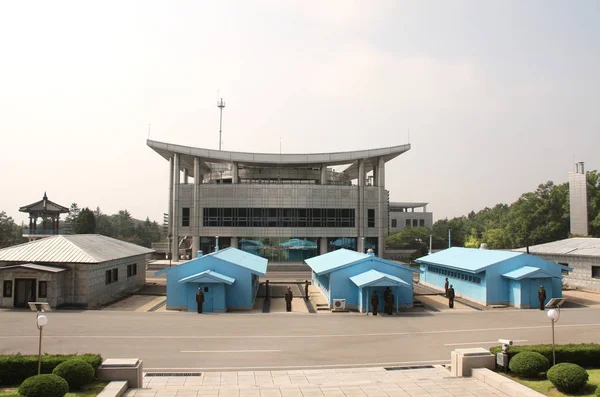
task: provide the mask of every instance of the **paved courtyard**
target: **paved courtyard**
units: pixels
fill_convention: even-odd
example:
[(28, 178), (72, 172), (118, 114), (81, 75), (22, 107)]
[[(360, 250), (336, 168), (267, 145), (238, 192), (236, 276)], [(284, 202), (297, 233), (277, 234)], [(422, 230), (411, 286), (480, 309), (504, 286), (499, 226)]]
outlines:
[(189, 396), (226, 397), (418, 397), (437, 397), (468, 396), (487, 397), (508, 395), (473, 378), (452, 378), (448, 369), (441, 366), (429, 366), (418, 369), (387, 370), (382, 367), (315, 370), (271, 371), (245, 372), (208, 372), (195, 376), (144, 376), (144, 389), (131, 389), (126, 392), (125, 397), (180, 397)]

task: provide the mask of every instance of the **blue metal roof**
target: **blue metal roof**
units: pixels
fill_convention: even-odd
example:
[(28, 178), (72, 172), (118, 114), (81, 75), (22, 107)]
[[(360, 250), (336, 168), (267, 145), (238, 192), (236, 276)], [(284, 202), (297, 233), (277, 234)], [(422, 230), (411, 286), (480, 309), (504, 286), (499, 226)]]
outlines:
[(510, 279), (519, 280), (527, 278), (551, 278), (553, 277), (540, 269), (540, 268), (528, 266), (524, 266), (524, 267), (511, 271), (502, 275), (502, 277), (508, 278)]
[(236, 248), (230, 247), (207, 255), (209, 255), (234, 264), (248, 269), (252, 272), (259, 275), (264, 276), (267, 270), (268, 259), (246, 252)]
[(327, 273), (342, 267), (370, 257), (370, 255), (361, 253), (343, 248), (329, 252), (325, 254), (304, 260), (306, 262), (316, 274)]
[(411, 285), (399, 278), (385, 273), (374, 270), (370, 270), (368, 271), (352, 277), (349, 279), (360, 288), (364, 287), (373, 286), (401, 286), (410, 289)]
[(178, 283), (186, 283), (190, 282), (199, 283), (224, 283), (230, 285), (235, 282), (235, 278), (223, 275), (212, 270), (207, 270), (202, 272), (186, 277), (178, 281)]
[(525, 255), (524, 253), (507, 251), (453, 247), (442, 251), (422, 257), (416, 260), (417, 263), (433, 264), (471, 272), (479, 272), (492, 265), (500, 262), (514, 258), (520, 255)]

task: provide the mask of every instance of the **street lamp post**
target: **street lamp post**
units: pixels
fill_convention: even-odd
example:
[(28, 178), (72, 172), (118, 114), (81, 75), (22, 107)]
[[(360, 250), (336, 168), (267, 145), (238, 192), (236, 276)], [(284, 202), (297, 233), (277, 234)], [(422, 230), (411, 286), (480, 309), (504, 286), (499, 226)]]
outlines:
[(51, 311), (50, 305), (46, 302), (28, 302), (29, 306), (31, 310), (36, 312), (36, 325), (39, 331), (38, 354), (38, 375), (40, 375), (41, 371), (42, 340), (43, 327), (48, 324), (48, 318), (44, 315), (40, 313), (42, 313)]
[(553, 363), (553, 367), (556, 363), (555, 356), (555, 323), (559, 320), (560, 316), (560, 306), (567, 300), (564, 298), (552, 298), (545, 306), (552, 309), (547, 312), (547, 316), (551, 319), (552, 329), (552, 347)]

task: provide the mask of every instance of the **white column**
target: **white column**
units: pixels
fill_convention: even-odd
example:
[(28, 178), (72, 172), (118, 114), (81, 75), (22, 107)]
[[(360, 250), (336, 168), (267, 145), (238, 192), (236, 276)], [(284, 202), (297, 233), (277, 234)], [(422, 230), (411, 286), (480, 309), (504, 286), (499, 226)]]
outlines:
[(326, 254), (327, 252), (327, 238), (321, 237), (320, 240), (320, 255)]
[(183, 170), (183, 182), (184, 184), (188, 184), (188, 170), (189, 169), (185, 168)]
[(364, 239), (363, 241), (364, 233), (364, 182), (365, 184), (364, 160), (358, 160), (358, 193), (359, 197), (358, 204), (358, 210), (356, 215), (357, 235), (357, 251), (364, 253)]
[(236, 248), (238, 248), (238, 237), (231, 237), (231, 247)]
[(178, 231), (180, 223), (180, 218), (181, 216), (179, 208), (180, 168), (180, 155), (177, 153), (174, 154), (173, 169), (173, 198), (172, 221), (172, 232), (173, 236), (172, 255), (173, 261), (178, 262), (179, 260), (179, 238)]
[(321, 185), (325, 185), (328, 184), (327, 179), (327, 167), (324, 163), (322, 166), (321, 164), (320, 181)]
[(239, 173), (238, 164), (237, 162), (233, 162), (232, 169), (232, 183), (235, 184), (239, 183)]
[(200, 240), (199, 233), (201, 224), (201, 220), (199, 196), (199, 186), (202, 180), (200, 173), (200, 158), (196, 157), (194, 159), (194, 174), (193, 207), (193, 213), (191, 226), (192, 234), (192, 252), (191, 254), (192, 258), (196, 258), (200, 245)]
[(376, 221), (376, 225), (378, 232), (378, 257), (383, 258), (384, 254), (387, 222), (385, 222), (385, 211), (387, 199), (385, 189), (385, 163), (383, 157), (380, 157), (378, 163), (377, 170), (378, 182), (377, 180), (378, 200), (378, 215)]
[[(173, 186), (174, 168), (174, 164), (173, 157), (169, 157), (169, 183), (168, 216), (168, 234), (173, 234), (173, 229), (172, 227), (173, 223), (173, 206), (174, 208), (173, 199)], [(172, 246), (169, 254), (172, 255)]]

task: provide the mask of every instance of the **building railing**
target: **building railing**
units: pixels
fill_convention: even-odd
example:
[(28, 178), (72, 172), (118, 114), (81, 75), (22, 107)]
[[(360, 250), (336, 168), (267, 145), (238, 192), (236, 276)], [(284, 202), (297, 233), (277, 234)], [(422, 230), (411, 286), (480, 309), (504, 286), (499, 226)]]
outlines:
[(23, 228), (23, 235), (51, 235), (62, 234), (60, 235), (69, 234), (64, 230), (59, 230), (57, 233), (55, 230), (51, 229), (40, 229), (30, 230), (30, 228)]

